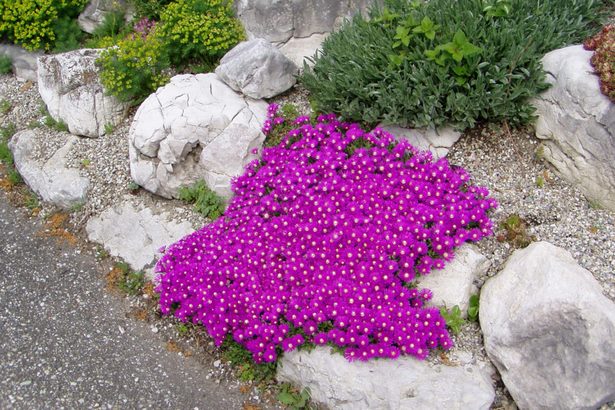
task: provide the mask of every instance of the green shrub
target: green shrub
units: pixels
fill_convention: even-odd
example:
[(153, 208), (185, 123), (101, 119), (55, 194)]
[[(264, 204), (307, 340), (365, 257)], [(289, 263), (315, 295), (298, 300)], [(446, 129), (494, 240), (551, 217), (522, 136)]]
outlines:
[(547, 87), (540, 60), (547, 51), (581, 39), (591, 30), (591, 23), (599, 18), (600, 2), (591, 0), (487, 0), (431, 0), (427, 2), (387, 0), (387, 8), (373, 10), (370, 21), (358, 16), (326, 39), (312, 69), (306, 66), (301, 81), (310, 92), (317, 110), (338, 112), (345, 120), (392, 123), (417, 127), (450, 123), (462, 128), (473, 125), (478, 121), (508, 121), (513, 124), (528, 123), (534, 111), (528, 100)]
[(225, 209), (224, 201), (213, 191), (209, 189), (204, 181), (201, 180), (189, 187), (182, 187), (179, 191), (179, 199), (186, 202), (194, 204), (195, 211), (210, 219), (214, 220), (221, 216)]
[(150, 94), (168, 81), (168, 76), (163, 72), (169, 65), (167, 56), (163, 45), (154, 32), (145, 37), (133, 36), (120, 41), (117, 46), (102, 51), (97, 63), (101, 66), (101, 81), (107, 92), (126, 102), (140, 103)]
[(87, 2), (87, 0), (0, 0), (0, 35), (4, 35), (11, 41), (21, 45), (28, 50), (44, 49), (49, 50), (53, 49), (58, 39), (63, 42), (70, 38), (69, 32), (75, 35), (73, 28), (60, 21), (76, 18)]
[(0, 75), (3, 75), (12, 73), (12, 60), (10, 56), (4, 55), (0, 55)]
[(186, 65), (194, 63), (212, 62), (220, 58), (227, 51), (244, 38), (243, 28), (238, 20), (234, 18), (231, 3), (225, 0), (177, 0), (166, 7), (160, 15), (159, 34), (168, 50), (171, 61), (176, 65)]
[(84, 33), (79, 26), (75, 19), (65, 17), (56, 21), (54, 25), (54, 32), (56, 36), (55, 45), (54, 43), (53, 51), (57, 53), (73, 50), (80, 48), (84, 35)]

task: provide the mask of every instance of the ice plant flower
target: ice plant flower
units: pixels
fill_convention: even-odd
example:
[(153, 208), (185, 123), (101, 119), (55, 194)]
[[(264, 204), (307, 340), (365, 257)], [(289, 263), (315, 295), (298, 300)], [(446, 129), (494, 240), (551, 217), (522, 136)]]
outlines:
[[(170, 246), (158, 264), (160, 304), (163, 314), (172, 314), (182, 320), (203, 325), (219, 346), (229, 335), (251, 352), (256, 362), (272, 362), (283, 352), (292, 350), (307, 342), (319, 345), (334, 344), (344, 349), (347, 360), (366, 360), (376, 357), (395, 358), (405, 354), (425, 359), (431, 349), (452, 347), (445, 321), (437, 309), (424, 306), (432, 296), (429, 290), (415, 288), (414, 279), (442, 267), (453, 258), (455, 248), (466, 242), (475, 242), (493, 232), (488, 211), (498, 206), (485, 188), (473, 185), (467, 172), (461, 168), (452, 166), (444, 159), (434, 161), (430, 153), (420, 151), (404, 140), (399, 141), (380, 128), (366, 133), (356, 124), (341, 123), (333, 114), (319, 116), (314, 123), (302, 116), (278, 146), (262, 149), (260, 158), (247, 166), (244, 174), (233, 181), (234, 197), (223, 217)], [(271, 105), (263, 131), (269, 134), (279, 123), (278, 106)]]

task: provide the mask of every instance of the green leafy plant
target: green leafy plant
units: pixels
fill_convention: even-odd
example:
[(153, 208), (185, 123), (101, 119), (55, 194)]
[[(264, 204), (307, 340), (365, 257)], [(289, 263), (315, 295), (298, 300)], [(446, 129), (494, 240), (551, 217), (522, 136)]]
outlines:
[(100, 79), (107, 92), (115, 96), (120, 100), (137, 104), (141, 102), (160, 86), (166, 84), (168, 77), (165, 72), (169, 65), (168, 57), (163, 44), (153, 32), (146, 36), (132, 36), (120, 41), (116, 47), (103, 50), (97, 62), (101, 67)]
[(277, 397), (279, 402), (291, 409), (295, 410), (310, 408), (308, 407), (310, 396), (309, 389), (305, 388), (300, 391), (288, 383), (282, 383)]
[(384, 9), (373, 9), (370, 21), (358, 15), (324, 41), (321, 52), (315, 56), (313, 68), (305, 65), (300, 81), (309, 91), (317, 110), (337, 112), (346, 121), (365, 121), (373, 125), (381, 122), (416, 127), (449, 124), (462, 128), (473, 126), (479, 121), (492, 122), (506, 121), (513, 126), (530, 122), (535, 111), (529, 100), (548, 87), (540, 60), (546, 52), (584, 38), (601, 15), (599, 1), (519, 0), (484, 2), (475, 0), (432, 0), (418, 4), (399, 0), (386, 0)]
[(479, 312), (479, 299), (480, 301), (479, 295), (475, 294), (471, 296), (470, 296), (468, 309), (467, 314), (468, 320), (475, 322), (478, 320)]
[(545, 180), (543, 176), (542, 175), (538, 175), (537, 177), (536, 175), (535, 183), (538, 188), (543, 188), (545, 183)]
[(12, 60), (10, 56), (4, 55), (0, 55), (0, 75), (4, 75), (12, 73)]
[(221, 346), (224, 359), (237, 369), (240, 380), (258, 383), (268, 383), (274, 381), (278, 362), (258, 364), (252, 360), (252, 354), (244, 347), (233, 340), (232, 336), (229, 335), (224, 341)]
[(7, 165), (13, 165), (13, 158), (12, 153), (8, 147), (8, 142), (10, 138), (14, 135), (16, 131), (16, 127), (14, 123), (9, 123), (9, 124), (0, 128), (0, 162)]
[(505, 231), (497, 236), (498, 240), (502, 242), (505, 241), (517, 248), (525, 248), (535, 240), (535, 237), (529, 234), (527, 222), (522, 217), (515, 213), (513, 213), (500, 223), (500, 228)]
[(159, 33), (161, 40), (166, 46), (171, 60), (177, 65), (186, 65), (196, 62), (212, 62), (220, 58), (227, 51), (245, 38), (241, 23), (233, 15), (231, 2), (224, 0), (176, 0), (168, 5), (160, 14)]
[(89, 167), (91, 164), (91, 160), (87, 158), (85, 158), (81, 160), (81, 166), (85, 168)]
[(440, 312), (443, 318), (445, 319), (447, 327), (455, 334), (458, 334), (461, 330), (462, 325), (465, 323), (465, 320), (463, 319), (461, 310), (459, 306), (455, 305), (449, 310), (445, 307), (440, 307)]
[(223, 214), (225, 207), (224, 201), (213, 191), (209, 189), (204, 181), (201, 180), (188, 187), (181, 187), (179, 190), (179, 199), (194, 204), (195, 211), (210, 219), (215, 220)]
[(56, 38), (53, 47), (53, 51), (56, 53), (64, 52), (80, 48), (84, 36), (83, 32), (74, 18), (65, 17), (57, 20), (54, 24), (53, 28)]
[(6, 99), (2, 99), (0, 102), (0, 115), (4, 115), (8, 113), (12, 108), (12, 105), (10, 101)]
[(107, 123), (104, 127), (104, 131), (105, 135), (109, 135), (113, 133), (115, 129), (115, 128), (113, 124)]
[(58, 41), (65, 44), (74, 36), (78, 35), (73, 24), (66, 22), (77, 17), (87, 2), (86, 0), (0, 0), (0, 36), (4, 35), (11, 41), (21, 45), (28, 50), (35, 50), (39, 49), (52, 50)]
[(114, 268), (119, 275), (115, 278), (116, 284), (119, 290), (128, 295), (133, 296), (140, 294), (145, 284), (145, 275), (143, 271), (133, 271), (127, 263), (123, 262), (119, 262), (115, 264)]
[(128, 189), (131, 194), (135, 194), (140, 189), (140, 185), (133, 181), (130, 181), (128, 185)]

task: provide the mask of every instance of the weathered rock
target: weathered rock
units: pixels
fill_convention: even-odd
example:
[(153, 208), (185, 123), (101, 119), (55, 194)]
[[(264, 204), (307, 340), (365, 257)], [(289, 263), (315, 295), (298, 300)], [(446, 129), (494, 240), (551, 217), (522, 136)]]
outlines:
[(101, 50), (87, 49), (82, 49), (59, 54), (41, 56), (38, 60), (38, 86), (41, 97), (45, 103), (50, 114), (55, 120), (65, 122), (72, 134), (90, 137), (98, 137), (104, 135), (106, 125), (116, 126), (123, 120), (127, 113), (129, 106), (119, 101), (114, 97), (106, 94), (99, 80), (99, 70), (95, 64)]
[(19, 79), (24, 80), (37, 81), (37, 61), (38, 57), (42, 56), (43, 52), (30, 52), (18, 46), (9, 44), (0, 44), (0, 55), (4, 55), (9, 56), (12, 60), (14, 74)]
[(151, 192), (169, 198), (176, 196), (179, 187), (192, 184), (200, 179), (217, 180), (209, 187), (226, 198), (230, 197), (230, 180), (241, 173), (245, 165), (255, 158), (252, 149), (261, 146), (264, 139), (261, 129), (266, 116), (267, 104), (261, 100), (255, 100), (241, 96), (219, 80), (215, 74), (199, 74), (195, 75), (180, 75), (172, 78), (171, 82), (146, 99), (137, 111), (129, 132), (129, 146), (131, 175), (134, 181)]
[(405, 128), (392, 125), (380, 125), (381, 128), (399, 138), (403, 138), (407, 140), (414, 146), (423, 150), (430, 150), (435, 158), (438, 159), (446, 156), (450, 148), (458, 141), (462, 134), (461, 132), (455, 130), (451, 127), (446, 127), (437, 129), (433, 128), (415, 129)]
[[(249, 39), (258, 38), (263, 38), (282, 47), (282, 52), (298, 66), (302, 68), (304, 58), (313, 56), (327, 34), (333, 31), (341, 26), (345, 18), (349, 18), (358, 13), (366, 14), (368, 9), (376, 1), (372, 0), (350, 0), (346, 1), (332, 0), (306, 0), (302, 1), (290, 0), (265, 1), (260, 0), (235, 0), (235, 6), (238, 18), (242, 21)], [(288, 42), (287, 46), (282, 45)]]
[(9, 142), (9, 147), (13, 155), (15, 166), (26, 184), (45, 201), (52, 203), (67, 209), (76, 204), (84, 203), (89, 185), (89, 179), (80, 175), (77, 169), (66, 168), (67, 155), (71, 147), (76, 141), (77, 137), (70, 136), (65, 145), (58, 150), (46, 161), (42, 163), (34, 158), (33, 151), (40, 137), (33, 130), (25, 130), (14, 135)]
[(148, 268), (152, 268), (156, 261), (159, 249), (175, 242), (194, 231), (190, 223), (184, 221), (180, 223), (171, 220), (167, 213), (156, 214), (150, 209), (141, 205), (134, 206), (131, 202), (127, 201), (121, 204), (106, 210), (99, 216), (91, 218), (86, 225), (86, 230), (89, 240), (103, 245), (110, 254), (122, 258), (135, 270), (145, 270), (149, 272)]
[(546, 242), (537, 242), (522, 250), (516, 251), (507, 261), (502, 271), (483, 285), (480, 300), (480, 321), (487, 353), (500, 372), (503, 382), (521, 409), (569, 408), (582, 409), (596, 408), (615, 397), (615, 304), (602, 295), (601, 288), (590, 272), (579, 266), (568, 252)]
[(536, 136), (544, 141), (544, 158), (554, 165), (563, 177), (576, 184), (588, 198), (609, 209), (615, 210), (615, 132), (615, 105), (599, 91), (599, 81), (589, 61), (593, 52), (585, 50), (579, 45), (553, 51), (544, 56), (542, 62), (547, 75), (547, 80), (553, 86), (535, 99), (534, 104), (537, 109)]
[(263, 39), (256, 39), (242, 42), (231, 50), (221, 59), (220, 64), (215, 71), (219, 78), (234, 90), (256, 99), (272, 97), (282, 93), (292, 87), (296, 82), (296, 76), (298, 72), (297, 66), (268, 41)]
[(282, 45), (280, 46), (280, 50), (283, 54), (297, 65), (301, 69), (303, 69), (305, 63), (312, 67), (313, 64), (311, 60), (321, 48), (322, 43), (329, 34), (316, 33), (308, 37), (302, 38), (292, 38)]
[(86, 32), (91, 34), (98, 27), (102, 24), (107, 14), (117, 10), (126, 10), (126, 0), (90, 0), (90, 1), (78, 18), (78, 23), (81, 29)]
[(478, 290), (474, 284), (474, 280), (484, 274), (490, 267), (491, 263), (486, 257), (481, 254), (475, 246), (467, 244), (459, 248), (455, 253), (455, 258), (441, 270), (434, 270), (428, 275), (420, 277), (417, 281), (417, 285), (422, 288), (429, 288), (433, 293), (433, 298), (429, 301), (428, 305), (452, 307), (458, 305), (462, 312), (463, 317), (467, 317), (467, 312), (470, 296)]
[(456, 367), (438, 365), (434, 366), (411, 357), (401, 357), (395, 360), (374, 360), (367, 362), (349, 362), (341, 355), (332, 353), (329, 348), (318, 347), (310, 352), (304, 350), (285, 353), (278, 366), (277, 379), (282, 382), (290, 382), (302, 388), (306, 387), (310, 389), (312, 399), (335, 409), (357, 410), (362, 409), (489, 409), (495, 395), (487, 367), (474, 364)]

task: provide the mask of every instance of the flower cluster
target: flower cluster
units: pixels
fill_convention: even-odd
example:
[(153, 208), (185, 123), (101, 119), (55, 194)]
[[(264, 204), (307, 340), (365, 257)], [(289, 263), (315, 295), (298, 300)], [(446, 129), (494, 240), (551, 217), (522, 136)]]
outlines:
[[(333, 115), (322, 115), (313, 125), (308, 117), (300, 117), (279, 145), (262, 150), (261, 158), (248, 165), (244, 174), (233, 181), (234, 197), (223, 217), (169, 247), (158, 265), (161, 312), (203, 325), (218, 345), (229, 335), (251, 352), (256, 362), (273, 362), (280, 353), (307, 343), (336, 345), (344, 349), (346, 358), (364, 360), (376, 357), (394, 358), (406, 353), (424, 359), (431, 349), (439, 347), (447, 349), (452, 345), (444, 320), (437, 309), (423, 306), (433, 296), (428, 289), (417, 289), (413, 282), (416, 276), (442, 267), (453, 258), (454, 249), (466, 241), (476, 241), (492, 233), (492, 224), (486, 213), (497, 205), (485, 188), (473, 186), (465, 170), (450, 166), (444, 158), (434, 162), (429, 152), (421, 152), (404, 140), (397, 142), (392, 135), (378, 128), (368, 133), (355, 124), (340, 123)], [(275, 104), (270, 108), (265, 133), (288, 120), (278, 116)]]
[(147, 17), (143, 17), (135, 23), (133, 28), (136, 35), (139, 35), (144, 41), (148, 35), (152, 32), (156, 25), (156, 21), (148, 19)]

